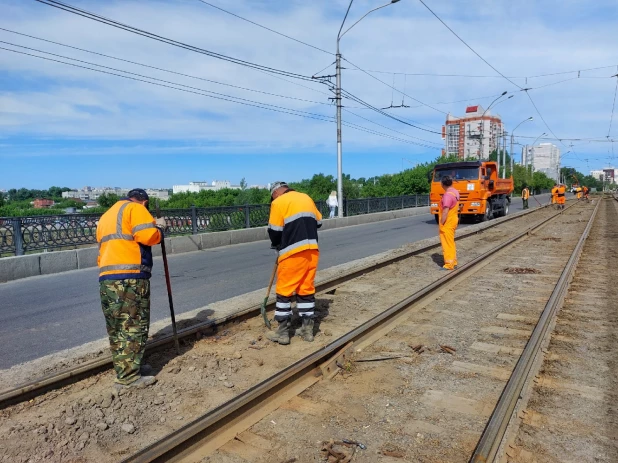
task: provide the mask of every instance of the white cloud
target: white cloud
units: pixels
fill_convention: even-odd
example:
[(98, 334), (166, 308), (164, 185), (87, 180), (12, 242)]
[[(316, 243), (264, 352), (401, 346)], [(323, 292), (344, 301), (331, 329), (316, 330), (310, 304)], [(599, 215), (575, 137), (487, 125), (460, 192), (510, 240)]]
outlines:
[[(0, 123), (4, 136), (61, 139), (112, 140), (135, 140), (134, 150), (139, 150), (139, 140), (177, 140), (179, 150), (217, 151), (221, 142), (229, 152), (303, 150), (329, 153), (334, 147), (335, 125), (266, 111), (23, 56), (0, 50), (0, 70), (8, 83), (0, 93)], [(455, 2), (426, 2), (467, 42), (507, 76), (520, 76), (613, 64), (618, 43), (613, 24), (603, 14), (612, 2), (556, 1), (533, 1), (509, 2), (464, 0)], [(252, 70), (138, 36), (39, 4), (2, 0), (1, 27), (180, 72), (245, 87), (328, 103), (328, 96)], [(100, 2), (73, 0), (73, 4), (163, 36), (250, 61), (311, 76), (335, 58), (251, 25), (192, 0), (166, 2), (135, 0)], [(416, 73), (492, 75), (496, 74), (453, 36), (418, 1), (406, 0), (368, 16), (341, 40), (342, 55), (363, 68)], [(530, 92), (552, 130), (562, 138), (606, 136), (615, 82), (610, 79), (581, 79)], [(304, 2), (226, 2), (211, 0), (239, 14), (324, 49), (334, 51), (336, 34), (348, 2), (344, 0)], [(29, 39), (0, 31), (0, 40), (7, 41), (208, 90), (333, 117), (334, 107), (253, 93), (152, 70)], [(407, 76), (405, 93), (431, 104), (516, 91), (516, 87), (501, 78), (474, 79), (447, 77)], [(360, 71), (344, 70), (343, 87), (376, 106), (398, 105), (403, 97)], [(344, 127), (344, 137), (347, 151), (390, 150), (406, 155), (427, 150)], [(535, 136), (547, 130), (523, 92), (496, 109), (507, 122), (508, 129), (532, 114), (536, 121), (519, 129), (517, 134)], [(394, 114), (440, 129), (445, 115), (425, 107), (393, 110)], [(352, 109), (359, 114), (403, 133), (440, 143), (440, 136), (410, 128), (364, 109)], [(349, 17), (349, 25), (380, 0), (355, 1)], [(533, 87), (559, 81), (568, 75), (514, 81), (521, 86)], [(405, 137), (344, 113), (344, 119), (399, 138)], [(461, 114), (467, 103), (435, 106), (443, 111)], [(607, 145), (586, 145), (586, 151), (606, 154)], [(616, 69), (603, 69), (581, 75), (611, 76)], [(391, 85), (394, 76), (376, 73), (377, 77)], [(299, 83), (329, 94), (325, 87), (310, 83)], [(403, 77), (395, 76), (395, 88), (403, 90)], [(406, 105), (418, 105), (406, 96)]]

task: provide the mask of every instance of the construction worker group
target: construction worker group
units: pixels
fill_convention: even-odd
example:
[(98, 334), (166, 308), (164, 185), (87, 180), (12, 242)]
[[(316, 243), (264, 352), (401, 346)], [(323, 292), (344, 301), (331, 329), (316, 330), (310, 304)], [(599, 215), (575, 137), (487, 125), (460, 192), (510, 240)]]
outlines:
[[(96, 234), (99, 245), (98, 264), (100, 268), (99, 279), (101, 304), (106, 324), (116, 377), (115, 388), (145, 387), (155, 383), (156, 379), (148, 374), (147, 368), (142, 363), (149, 330), (150, 312), (150, 280), (153, 263), (151, 246), (161, 243), (167, 226), (165, 219), (154, 219), (148, 210), (149, 197), (143, 189), (134, 189), (116, 203), (100, 218)], [(277, 329), (268, 333), (267, 339), (286, 346), (294, 335), (310, 343), (314, 340), (316, 325), (315, 279), (319, 260), (318, 231), (322, 224), (322, 215), (310, 197), (289, 187), (286, 182), (278, 181), (271, 185), (271, 204), (268, 225), (268, 233), (272, 247), (277, 253), (276, 305), (274, 319), (278, 324)], [(458, 221), (460, 195), (449, 176), (444, 176), (441, 180), (444, 193), (439, 204), (438, 227), (444, 261), (442, 269), (449, 271), (457, 269), (455, 238)], [(556, 184), (552, 190), (552, 203), (564, 209), (566, 186)], [(522, 193), (523, 208), (527, 210), (530, 191), (525, 184)], [(295, 301), (299, 317), (297, 327), (293, 328), (292, 305)], [(581, 193), (588, 199), (588, 188), (582, 187)]]

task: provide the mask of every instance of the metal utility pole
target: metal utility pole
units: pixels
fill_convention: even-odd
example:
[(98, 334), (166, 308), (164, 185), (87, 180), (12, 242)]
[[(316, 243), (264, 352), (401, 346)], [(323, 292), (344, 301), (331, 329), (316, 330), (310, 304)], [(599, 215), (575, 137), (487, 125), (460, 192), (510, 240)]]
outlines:
[(503, 179), (506, 178), (506, 137), (507, 133), (503, 129), (502, 136), (502, 160), (501, 164), (503, 169), (502, 176)]
[(531, 116), (518, 124), (515, 128), (511, 133), (510, 145), (511, 153), (511, 175), (514, 175), (514, 156), (513, 152), (514, 136), (514, 132), (519, 126), (528, 121), (534, 120), (532, 116)]
[(341, 66), (340, 39), (352, 28), (368, 15), (375, 11), (400, 1), (401, 0), (392, 0), (386, 4), (375, 8), (369, 11), (342, 33), (343, 28), (352, 4), (354, 0), (350, 0), (350, 2), (337, 36), (336, 53), (336, 86), (335, 97), (337, 108), (336, 114), (337, 124), (337, 193), (339, 205), (338, 210), (338, 217), (343, 219), (343, 207), (344, 201), (342, 183), (342, 129), (341, 110), (342, 106), (341, 89)]

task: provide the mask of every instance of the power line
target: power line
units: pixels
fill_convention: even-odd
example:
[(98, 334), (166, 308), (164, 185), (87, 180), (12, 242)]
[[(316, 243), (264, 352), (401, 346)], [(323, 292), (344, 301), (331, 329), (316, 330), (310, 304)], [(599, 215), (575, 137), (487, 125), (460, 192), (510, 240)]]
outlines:
[[(139, 76), (145, 78), (132, 77), (129, 75), (118, 74), (114, 72), (93, 68), (86, 66), (24, 52), (3, 47), (0, 47), (0, 50), (8, 51), (45, 60), (59, 63), (75, 67), (124, 78), (153, 85), (208, 97), (216, 99), (259, 108), (277, 112), (295, 115), (308, 118), (322, 120), (331, 122), (334, 118), (329, 116), (292, 109), (260, 102), (207, 91), (184, 85), (153, 78), (120, 70), (116, 71)], [(165, 83), (160, 83), (144, 79), (150, 79)], [(114, 69), (104, 66), (100, 66), (107, 69)]]
[(382, 110), (373, 106), (357, 97), (346, 90), (342, 89), (342, 94), (348, 98), (384, 116), (404, 124), (415, 128), (421, 130), (428, 132), (438, 134), (442, 133), (437, 131), (423, 128), (405, 121), (390, 114), (385, 112)]
[(218, 6), (212, 4), (204, 0), (196, 0), (221, 11), (225, 13), (264, 29), (276, 34), (314, 49), (330, 55), (334, 55), (333, 53), (290, 36), (287, 35), (265, 26), (236, 14), (222, 8)]
[(311, 77), (296, 73), (254, 63), (225, 55), (181, 42), (149, 32), (87, 11), (55, 0), (34, 0), (40, 3), (89, 19), (154, 40), (225, 61), (250, 68), (301, 80), (314, 81)]
[(394, 132), (405, 136), (414, 139), (424, 142), (432, 144), (437, 144), (437, 143), (417, 137), (412, 136), (407, 134), (378, 123), (353, 112), (346, 108), (341, 108), (345, 111), (359, 118), (378, 126)]
[[(231, 97), (227, 98), (220, 96), (216, 96), (205, 93), (199, 89), (193, 91), (192, 87), (184, 86), (189, 88), (180, 88), (173, 85), (180, 85), (182, 84), (171, 83), (172, 85), (154, 82), (140, 78), (134, 77), (100, 69), (92, 68), (82, 65), (63, 61), (56, 59), (2, 47), (0, 47), (0, 50), (9, 51), (15, 53), (71, 66), (92, 71), (123, 78), (148, 84), (184, 92), (239, 104), (280, 113), (327, 122), (334, 123), (334, 117), (287, 108), (260, 102), (252, 102), (251, 100), (237, 101)], [(402, 142), (430, 148), (432, 147), (396, 137), (358, 125), (350, 123), (344, 124), (351, 128), (386, 138)], [(148, 77), (144, 77), (150, 79), (155, 79)]]
[[(230, 84), (217, 81), (170, 70), (150, 65), (97, 52), (77, 47), (34, 36), (18, 32), (0, 27), (0, 30), (41, 41), (80, 51), (96, 55), (115, 60), (132, 64), (156, 70), (168, 73), (190, 78), (242, 90), (274, 96), (289, 99), (325, 105), (331, 105), (328, 103), (310, 100), (263, 91)], [(23, 46), (1, 41), (0, 42), (16, 46)], [(32, 49), (39, 52), (48, 53), (40, 50)], [(327, 95), (326, 93), (320, 92)]]
[(478, 57), (496, 72), (512, 84), (522, 90), (522, 87), (517, 84), (503, 74), (486, 60), (469, 45), (452, 29), (422, 0), (419, 0), (422, 5), (428, 10), (456, 37), (469, 49)]
[(612, 77), (616, 77), (616, 84), (613, 101), (612, 112), (610, 117), (610, 121), (607, 138), (609, 139), (612, 126), (614, 112), (616, 100), (616, 95), (618, 91), (618, 74)]
[(344, 57), (341, 58), (343, 59), (358, 70), (366, 74), (375, 80), (392, 89), (403, 95), (404, 95), (420, 104), (443, 114), (447, 114), (447, 113), (417, 99), (395, 88), (391, 85), (385, 82), (368, 72), (353, 63), (348, 59)]
[(562, 145), (566, 147), (566, 146), (562, 140), (562, 139), (558, 138), (551, 128), (550, 128), (548, 124), (542, 115), (540, 111), (536, 105), (534, 101), (527, 90), (526, 88), (525, 92), (536, 111), (548, 130)]

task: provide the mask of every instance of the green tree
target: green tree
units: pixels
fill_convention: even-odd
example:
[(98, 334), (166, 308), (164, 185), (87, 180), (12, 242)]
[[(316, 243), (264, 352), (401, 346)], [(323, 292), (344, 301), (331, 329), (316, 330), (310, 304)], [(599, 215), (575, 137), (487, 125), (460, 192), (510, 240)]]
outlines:
[(104, 194), (100, 195), (97, 201), (100, 207), (109, 208), (119, 200), (117, 199), (119, 199), (117, 195), (113, 193), (102, 193)]

